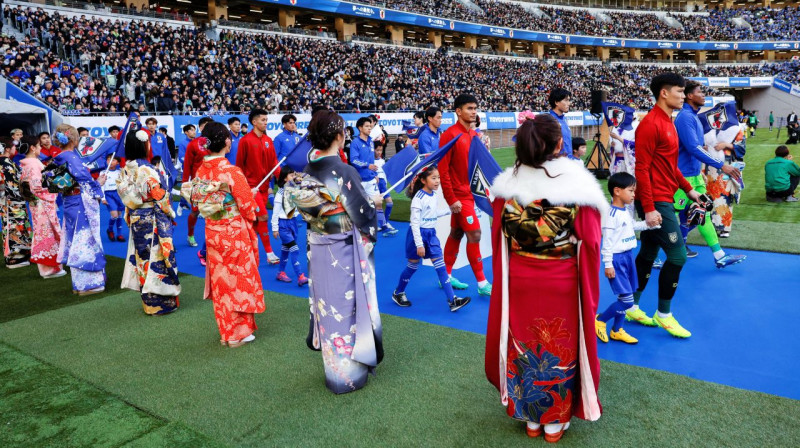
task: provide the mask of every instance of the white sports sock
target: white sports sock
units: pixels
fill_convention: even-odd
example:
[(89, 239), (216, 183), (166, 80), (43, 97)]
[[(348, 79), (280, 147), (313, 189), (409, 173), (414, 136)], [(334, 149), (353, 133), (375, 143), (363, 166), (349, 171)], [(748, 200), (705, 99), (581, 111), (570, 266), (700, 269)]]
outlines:
[(659, 311), (658, 313), (657, 311), (658, 317), (659, 317), (663, 319), (667, 318), (673, 315), (671, 314), (673, 313), (663, 313)]
[(630, 309), (631, 311), (635, 311), (639, 310), (639, 306), (636, 304), (634, 304)]
[(714, 251), (713, 253), (715, 260), (718, 260), (722, 258), (726, 255), (724, 250), (720, 249), (721, 250)]
[(479, 288), (484, 287), (484, 286), (489, 284), (490, 283), (486, 280), (478, 282), (478, 286)]

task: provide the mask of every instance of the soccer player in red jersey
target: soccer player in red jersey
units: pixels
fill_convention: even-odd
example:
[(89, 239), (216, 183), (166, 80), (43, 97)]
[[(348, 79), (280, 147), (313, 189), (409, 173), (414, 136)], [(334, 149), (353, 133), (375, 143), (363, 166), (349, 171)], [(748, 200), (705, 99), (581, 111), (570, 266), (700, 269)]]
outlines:
[(467, 235), (467, 257), (478, 282), (478, 294), (491, 296), (491, 285), (485, 278), (480, 250), (481, 229), (475, 210), (475, 203), (470, 187), (468, 160), (471, 141), (477, 134), (471, 125), (476, 121), (478, 110), (478, 101), (472, 94), (461, 94), (455, 100), (454, 104), (457, 122), (446, 130), (439, 139), (439, 146), (442, 147), (458, 136), (458, 141), (442, 159), (438, 165), (441, 179), (441, 187), (445, 198), (452, 212), (451, 221), (451, 231), (444, 248), (444, 259), (453, 289), (465, 289), (469, 286), (452, 277), (452, 270), (458, 255), (461, 239)]
[[(271, 192), (269, 179), (262, 181), (266, 176), (278, 163), (273, 140), (266, 134), (267, 124), (267, 112), (262, 109), (253, 109), (249, 115), (249, 121), (253, 126), (253, 130), (241, 138), (239, 142), (236, 165), (241, 168), (254, 195), (258, 208), (256, 214), (257, 218), (254, 227), (261, 240), (267, 254), (267, 260), (269, 264), (278, 264), (279, 258), (273, 253), (270, 242), (270, 232), (267, 207), (268, 197)], [(272, 174), (276, 179), (280, 173), (279, 167)], [(260, 187), (256, 189), (260, 182)]]

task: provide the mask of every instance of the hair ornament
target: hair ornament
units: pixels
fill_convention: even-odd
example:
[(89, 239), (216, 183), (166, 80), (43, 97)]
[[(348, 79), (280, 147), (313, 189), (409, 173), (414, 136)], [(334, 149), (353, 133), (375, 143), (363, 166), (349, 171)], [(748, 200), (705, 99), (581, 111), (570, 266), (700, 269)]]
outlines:
[(529, 110), (525, 110), (525, 111), (520, 112), (518, 116), (518, 124), (521, 125), (527, 121), (527, 120), (531, 120), (531, 121), (535, 120), (536, 116), (534, 112)]
[(147, 132), (143, 130), (140, 130), (136, 131), (135, 136), (139, 141), (143, 142), (147, 142), (148, 138), (149, 137)]

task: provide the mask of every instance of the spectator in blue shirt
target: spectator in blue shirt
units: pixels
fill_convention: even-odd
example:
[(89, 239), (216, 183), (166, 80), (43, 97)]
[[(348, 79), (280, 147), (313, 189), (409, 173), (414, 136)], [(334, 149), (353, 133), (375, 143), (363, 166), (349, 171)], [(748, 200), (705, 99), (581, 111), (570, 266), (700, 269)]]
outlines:
[(228, 118), (228, 127), (230, 132), (231, 138), (231, 146), (230, 150), (226, 156), (227, 160), (232, 164), (235, 165), (237, 155), (238, 151), (238, 144), (241, 137), (241, 122), (239, 118), (235, 117)]
[(431, 153), (439, 148), (439, 140), (441, 133), (439, 130), (442, 120), (442, 111), (437, 107), (429, 107), (425, 112), (425, 118), (426, 124), (422, 128), (419, 134), (418, 141), (418, 151), (420, 155), (423, 155)]
[(567, 123), (565, 115), (568, 113), (571, 105), (571, 94), (568, 90), (561, 88), (556, 88), (551, 91), (548, 98), (548, 102), (551, 108), (550, 113), (559, 123), (561, 127), (563, 141), (561, 154), (571, 158), (573, 157), (571, 132)]
[(297, 145), (300, 140), (300, 136), (297, 132), (296, 116), (292, 114), (286, 114), (281, 119), (283, 130), (274, 140), (276, 155), (279, 161), (289, 154), (290, 151)]

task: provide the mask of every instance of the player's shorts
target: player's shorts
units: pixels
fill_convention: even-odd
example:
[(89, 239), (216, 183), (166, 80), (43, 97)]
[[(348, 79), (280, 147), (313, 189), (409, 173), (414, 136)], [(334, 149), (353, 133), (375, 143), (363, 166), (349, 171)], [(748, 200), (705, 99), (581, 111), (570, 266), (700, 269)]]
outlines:
[[(675, 211), (680, 211), (688, 207), (693, 201), (689, 199), (685, 192), (679, 188), (674, 195), (674, 207)], [(685, 177), (686, 179), (697, 192), (701, 194), (706, 194), (706, 184), (701, 173), (701, 175)]]
[(257, 218), (261, 217), (268, 216), (268, 210), (267, 208), (268, 198), (267, 194), (265, 194), (259, 191), (254, 197), (256, 204), (258, 208), (255, 213)]
[(611, 288), (615, 295), (620, 296), (627, 296), (632, 294), (638, 289), (638, 281), (634, 255), (632, 250), (613, 254), (613, 267), (615, 271), (615, 278), (609, 280)]
[(467, 232), (473, 231), (481, 229), (480, 224), (475, 209), (475, 204), (471, 201), (465, 201), (461, 200), (462, 208), (459, 213), (452, 213), (451, 218), (451, 228), (457, 228)]
[(115, 190), (108, 190), (104, 192), (105, 199), (107, 203), (107, 207), (109, 211), (125, 212), (125, 207), (117, 191)]
[(371, 197), (380, 195), (380, 192), (378, 184), (378, 179), (374, 177), (371, 181), (362, 181), (361, 184), (364, 189), (367, 196)]
[[(420, 230), (425, 250), (425, 256), (421, 258), (434, 259), (443, 258), (443, 252), (438, 237), (437, 239), (435, 228), (421, 228)], [(421, 259), (417, 253), (417, 248), (415, 244), (412, 231), (409, 228), (406, 238), (406, 259)]]
[(296, 219), (279, 219), (279, 228), (278, 232), (281, 243), (285, 245), (296, 241), (296, 236), (298, 231), (298, 227)]

